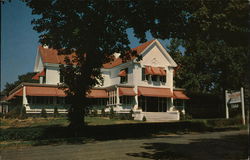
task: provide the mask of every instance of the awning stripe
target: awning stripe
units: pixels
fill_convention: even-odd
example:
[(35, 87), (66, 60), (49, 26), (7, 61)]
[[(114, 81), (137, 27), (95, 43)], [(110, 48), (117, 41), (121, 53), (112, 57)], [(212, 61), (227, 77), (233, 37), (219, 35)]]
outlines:
[(160, 88), (144, 87), (138, 87), (138, 95), (141, 96), (156, 97), (165, 97), (169, 98), (173, 97), (173, 94), (169, 88)]
[(136, 94), (133, 88), (129, 88), (119, 87), (119, 96), (135, 96)]

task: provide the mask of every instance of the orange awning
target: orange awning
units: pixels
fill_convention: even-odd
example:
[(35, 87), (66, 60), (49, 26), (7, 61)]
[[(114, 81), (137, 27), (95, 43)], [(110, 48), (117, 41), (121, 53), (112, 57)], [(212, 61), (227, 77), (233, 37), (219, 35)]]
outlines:
[(119, 73), (120, 78), (121, 77), (125, 77), (127, 75), (126, 70), (121, 70)]
[(120, 87), (119, 90), (119, 96), (135, 96), (136, 94), (133, 88), (126, 88)]
[(102, 89), (92, 89), (88, 95), (86, 96), (89, 98), (108, 98), (108, 94), (107, 94), (106, 90)]
[(174, 93), (174, 99), (190, 99), (190, 98), (186, 96), (183, 92), (184, 91), (176, 91), (172, 92)]
[(65, 97), (66, 95), (63, 90), (59, 89), (55, 87), (48, 87), (32, 86), (26, 86), (26, 95), (29, 96), (50, 96)]
[(39, 80), (40, 75), (41, 76), (45, 76), (45, 70), (41, 71), (43, 72), (37, 73), (34, 77), (33, 75), (32, 79), (37, 80)]
[(145, 74), (148, 75), (153, 75), (153, 73), (150, 66), (146, 66), (145, 70)]
[(168, 98), (173, 97), (173, 94), (169, 88), (160, 88), (144, 87), (138, 87), (138, 94), (139, 96), (143, 95), (141, 96), (154, 97), (166, 97)]
[(146, 66), (145, 70), (145, 74), (148, 75), (156, 75), (165, 76), (166, 75), (166, 71), (163, 69), (165, 68), (157, 67)]

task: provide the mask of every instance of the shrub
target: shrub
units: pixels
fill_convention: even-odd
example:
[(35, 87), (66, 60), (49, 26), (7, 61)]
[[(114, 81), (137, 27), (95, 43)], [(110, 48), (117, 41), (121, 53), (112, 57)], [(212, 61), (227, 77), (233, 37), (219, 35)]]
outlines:
[(134, 115), (134, 112), (131, 108), (129, 115), (129, 120), (134, 120), (133, 113)]
[(55, 117), (59, 117), (59, 115), (58, 108), (56, 107), (54, 108), (54, 112), (53, 116)]
[(146, 117), (144, 116), (143, 115), (142, 121), (146, 122), (144, 121), (146, 121)]
[(26, 107), (22, 107), (22, 110), (19, 117), (21, 119), (26, 119), (27, 117), (26, 111)]
[(41, 113), (41, 117), (46, 118), (47, 118), (47, 113), (45, 108), (42, 108)]
[(115, 112), (112, 106), (110, 110), (109, 118), (112, 119), (115, 117)]
[(22, 108), (18, 107), (16, 107), (13, 109), (7, 113), (6, 112), (5, 118), (18, 118), (20, 114), (20, 109)]
[(98, 113), (97, 109), (94, 109), (92, 113), (94, 117), (97, 117)]
[(106, 116), (105, 109), (104, 107), (101, 111), (101, 114), (104, 118)]

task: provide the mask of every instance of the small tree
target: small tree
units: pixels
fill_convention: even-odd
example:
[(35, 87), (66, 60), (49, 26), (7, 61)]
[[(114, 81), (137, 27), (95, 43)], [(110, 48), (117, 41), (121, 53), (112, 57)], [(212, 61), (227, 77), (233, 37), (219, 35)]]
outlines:
[(26, 111), (26, 107), (23, 106), (21, 109), (21, 112), (19, 118), (22, 119), (26, 119), (27, 117)]
[(109, 117), (111, 119), (113, 119), (115, 115), (115, 111), (114, 111), (113, 107), (111, 107)]
[(41, 117), (46, 118), (47, 118), (47, 113), (45, 108), (42, 108), (41, 113)]
[(59, 115), (58, 108), (56, 106), (54, 109), (54, 118), (58, 117)]
[(134, 115), (134, 112), (131, 108), (129, 115), (129, 120), (134, 120), (133, 113)]
[(101, 114), (104, 118), (106, 116), (105, 109), (104, 107), (101, 111)]

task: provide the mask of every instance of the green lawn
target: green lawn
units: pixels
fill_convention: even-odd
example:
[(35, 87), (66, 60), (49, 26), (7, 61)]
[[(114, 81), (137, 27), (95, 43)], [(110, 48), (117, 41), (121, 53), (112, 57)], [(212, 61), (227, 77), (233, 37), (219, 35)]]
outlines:
[[(22, 120), (16, 119), (0, 119), (0, 128), (4, 129), (5, 128), (10, 128), (29, 127), (47, 126), (56, 125), (63, 126), (67, 126), (69, 123), (66, 117), (62, 117), (64, 118), (30, 118)], [(87, 125), (95, 126), (96, 125), (110, 125), (117, 124), (136, 123), (143, 123), (140, 121), (126, 120), (110, 119), (107, 117), (85, 117), (85, 122), (86, 120)]]

